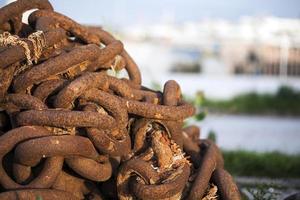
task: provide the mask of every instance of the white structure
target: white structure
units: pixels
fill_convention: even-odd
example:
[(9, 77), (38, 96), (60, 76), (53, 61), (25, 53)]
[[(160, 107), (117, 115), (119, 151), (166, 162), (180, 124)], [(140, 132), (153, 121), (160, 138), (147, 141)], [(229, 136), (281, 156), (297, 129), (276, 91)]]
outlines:
[[(252, 51), (260, 57), (264, 65), (274, 64), (275, 66), (268, 67), (268, 69), (254, 69), (251, 71), (259, 71), (264, 74), (280, 74), (285, 77), (288, 74), (296, 74), (300, 75), (300, 60), (297, 52), (290, 54), (290, 49), (300, 50), (300, 19), (288, 19), (273, 17), (243, 17), (236, 23), (231, 22), (221, 19), (217, 20), (207, 19), (197, 22), (188, 22), (181, 24), (160, 23), (150, 26), (140, 26), (129, 27), (123, 30), (124, 38), (129, 49), (141, 63), (141, 68), (148, 68), (147, 65), (154, 60), (159, 60), (160, 68), (167, 71), (171, 70), (178, 56), (173, 54), (174, 50), (181, 49), (183, 53), (190, 54), (191, 51), (199, 53), (199, 59), (187, 58), (181, 62), (187, 62), (194, 59), (194, 62), (199, 62), (202, 68), (202, 72), (209, 74), (228, 74), (234, 72), (236, 65), (241, 64), (245, 65), (244, 62)], [(297, 65), (297, 69), (288, 70), (289, 60), (293, 60), (294, 65)], [(246, 62), (247, 66), (242, 67), (250, 68)], [(297, 73), (292, 71), (298, 71)]]

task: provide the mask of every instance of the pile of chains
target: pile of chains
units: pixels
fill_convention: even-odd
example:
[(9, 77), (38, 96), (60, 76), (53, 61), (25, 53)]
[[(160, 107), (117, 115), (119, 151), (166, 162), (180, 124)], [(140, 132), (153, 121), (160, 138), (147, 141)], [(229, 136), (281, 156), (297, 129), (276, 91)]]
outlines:
[[(104, 199), (153, 199), (157, 200), (168, 199), (211, 200), (215, 199), (230, 200), (240, 199), (239, 191), (230, 174), (225, 170), (222, 155), (214, 143), (209, 140), (200, 140), (199, 128), (195, 126), (183, 127), (184, 120), (194, 115), (195, 108), (183, 100), (179, 85), (171, 80), (166, 82), (162, 92), (152, 90), (141, 85), (141, 76), (137, 65), (124, 48), (122, 43), (102, 28), (84, 26), (61, 14), (54, 11), (48, 0), (19, 0), (0, 8), (0, 161), (0, 200), (17, 200)], [(118, 78), (107, 72), (122, 71), (127, 72), (128, 77)], [(24, 11), (37, 9), (28, 16), (28, 23), (21, 22)]]

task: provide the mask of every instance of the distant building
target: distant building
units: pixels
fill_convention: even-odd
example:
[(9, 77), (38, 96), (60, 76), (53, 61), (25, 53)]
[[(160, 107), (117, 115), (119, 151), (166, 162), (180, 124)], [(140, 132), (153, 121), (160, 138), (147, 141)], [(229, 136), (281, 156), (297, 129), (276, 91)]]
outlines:
[[(167, 23), (156, 24), (152, 26), (141, 26), (129, 27), (123, 32), (125, 40), (137, 47), (142, 46), (136, 52), (144, 48), (157, 49), (153, 51), (147, 51), (150, 58), (155, 57), (159, 59), (165, 59), (159, 67), (167, 71), (176, 72), (180, 72), (184, 71), (189, 72), (211, 74), (239, 74), (262, 75), (300, 76), (300, 19), (289, 19), (273, 17), (243, 17), (236, 23), (218, 19), (209, 19), (196, 22), (187, 22), (183, 24), (171, 24)], [(143, 56), (145, 60), (141, 59), (140, 62), (145, 62), (146, 66), (150, 61)], [(140, 45), (144, 43), (148, 45)], [(144, 68), (142, 63), (141, 68)]]
[(233, 72), (237, 74), (244, 74), (267, 75), (271, 75), (294, 76), (300, 76), (300, 48), (295, 47), (289, 48), (274, 46), (262, 45), (264, 46), (253, 48), (247, 49), (245, 53), (244, 58), (240, 60), (236, 60), (232, 61), (233, 68)]

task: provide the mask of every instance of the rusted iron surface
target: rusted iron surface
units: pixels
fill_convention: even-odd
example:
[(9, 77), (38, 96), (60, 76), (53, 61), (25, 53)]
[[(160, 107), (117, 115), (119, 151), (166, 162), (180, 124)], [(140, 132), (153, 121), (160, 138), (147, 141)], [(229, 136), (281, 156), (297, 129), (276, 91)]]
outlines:
[(38, 9), (53, 10), (52, 5), (47, 1), (49, 0), (18, 0), (18, 2), (13, 2), (1, 8), (0, 19), (0, 30), (1, 28), (6, 26), (1, 26), (4, 25), (7, 21), (8, 25), (6, 30), (5, 28), (4, 31), (10, 31), (16, 34), (19, 32), (22, 26), (22, 14), (26, 11), (33, 9)]
[[(215, 199), (240, 199), (239, 192), (231, 176), (223, 169), (224, 163), (221, 153), (215, 144), (208, 140), (200, 139), (200, 129), (195, 126), (183, 127), (184, 120), (194, 115), (196, 110), (193, 106), (183, 100), (180, 87), (176, 81), (172, 80), (166, 82), (162, 91), (155, 91), (141, 85), (142, 80), (138, 66), (126, 51), (121, 41), (115, 39), (112, 35), (101, 28), (84, 26), (65, 16), (54, 11), (48, 0), (19, 0), (0, 9), (0, 182), (0, 199), (62, 199), (87, 199), (91, 200), (116, 199), (178, 200), (183, 199), (202, 200), (213, 185), (217, 190)], [(119, 78), (109, 75), (108, 70), (118, 71), (126, 70), (129, 78)], [(22, 23), (21, 19), (24, 12), (34, 8), (39, 9), (30, 14), (27, 24)]]
[[(10, 46), (5, 49), (5, 50), (1, 52), (0, 57), (0, 66), (1, 68), (5, 68), (17, 62), (18, 61), (23, 61), (26, 59), (25, 54), (25, 49), (20, 46)], [(44, 33), (45, 40), (47, 41), (45, 48), (45, 52), (48, 49), (53, 48), (53, 46), (57, 44), (61, 41), (66, 37), (66, 32), (62, 29), (56, 29), (54, 30), (48, 31)], [(31, 40), (30, 42), (27, 38), (23, 39), (26, 43), (28, 46), (30, 51), (33, 51), (33, 46)]]
[(61, 199), (68, 200), (80, 200), (80, 198), (75, 197), (71, 191), (70, 192), (66, 192), (61, 190), (47, 189), (25, 189), (23, 190), (9, 191), (1, 193), (0, 194), (0, 199), (3, 200), (36, 200), (40, 198), (40, 199), (47, 200), (63, 200)]
[(216, 185), (219, 189), (219, 192), (222, 199), (227, 200), (237, 200), (241, 199), (240, 195), (238, 191), (238, 188), (230, 174), (225, 170), (221, 168), (217, 168), (213, 173), (212, 180)]
[(86, 181), (88, 180), (78, 177), (72, 175), (72, 174), (62, 171), (51, 188), (57, 190), (65, 191), (73, 194), (78, 199), (83, 199), (87, 196), (92, 196), (92, 198), (90, 199), (97, 200), (102, 200), (103, 198), (101, 193), (99, 189), (95, 183), (91, 181)]

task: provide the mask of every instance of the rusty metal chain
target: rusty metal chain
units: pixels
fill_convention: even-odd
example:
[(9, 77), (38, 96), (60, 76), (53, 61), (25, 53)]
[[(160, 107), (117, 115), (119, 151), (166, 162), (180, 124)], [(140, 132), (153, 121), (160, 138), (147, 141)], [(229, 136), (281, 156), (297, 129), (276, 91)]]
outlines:
[[(0, 32), (2, 40), (0, 49), (0, 199), (10, 199), (35, 200), (40, 197), (44, 200), (61, 199), (92, 199), (96, 200), (107, 199), (187, 199), (192, 200), (211, 199), (240, 200), (239, 192), (230, 174), (224, 170), (224, 161), (218, 148), (212, 141), (199, 139), (200, 131), (197, 126), (183, 127), (183, 121), (195, 114), (195, 108), (183, 100), (180, 87), (176, 81), (167, 81), (162, 92), (149, 89), (141, 85), (141, 76), (138, 66), (124, 48), (122, 42), (114, 38), (111, 34), (100, 28), (84, 26), (61, 14), (54, 11), (48, 0), (18, 0), (0, 9)], [(126, 70), (129, 78), (119, 78), (109, 75), (108, 70)], [(39, 9), (30, 14), (27, 24), (22, 23), (21, 19), (24, 12), (33, 9)], [(22, 42), (23, 46), (18, 42), (4, 41), (8, 34)], [(30, 56), (35, 61), (24, 67)]]

